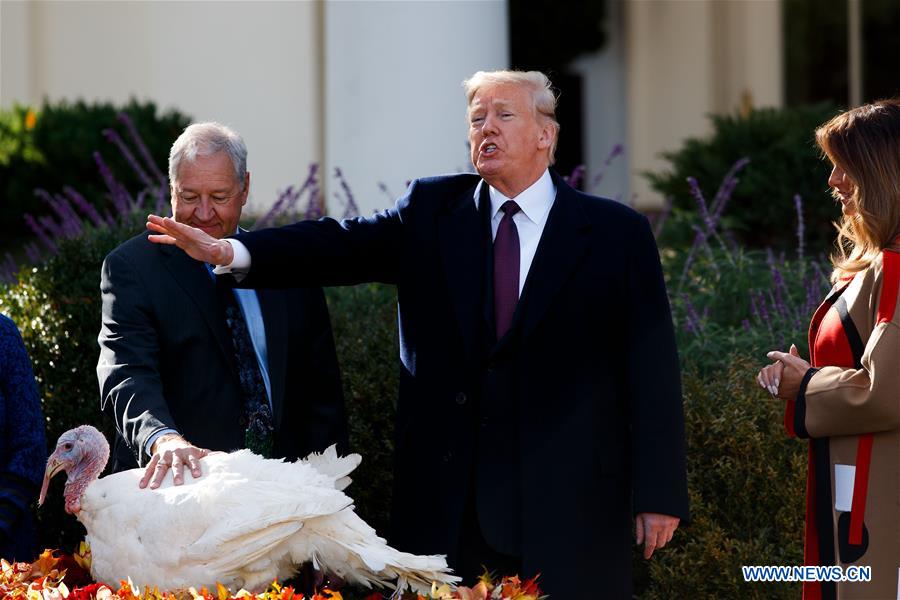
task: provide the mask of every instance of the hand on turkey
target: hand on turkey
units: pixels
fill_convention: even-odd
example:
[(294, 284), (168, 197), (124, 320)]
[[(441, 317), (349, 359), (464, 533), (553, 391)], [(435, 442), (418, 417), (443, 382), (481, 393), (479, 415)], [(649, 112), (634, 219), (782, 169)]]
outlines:
[(160, 437), (153, 445), (153, 454), (145, 469), (144, 474), (138, 483), (141, 489), (148, 487), (152, 489), (158, 488), (162, 483), (168, 470), (172, 468), (174, 485), (182, 485), (184, 481), (183, 472), (186, 465), (190, 470), (192, 475), (195, 479), (201, 476), (199, 460), (209, 454), (209, 450), (196, 447), (179, 435), (169, 434)]

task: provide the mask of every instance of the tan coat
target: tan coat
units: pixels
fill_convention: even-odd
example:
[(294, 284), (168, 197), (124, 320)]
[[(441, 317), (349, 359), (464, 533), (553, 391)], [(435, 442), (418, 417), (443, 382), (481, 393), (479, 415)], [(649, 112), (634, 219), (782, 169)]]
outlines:
[(813, 366), (803, 383), (795, 403), (789, 403), (786, 427), (798, 436), (810, 438), (810, 467), (807, 504), (807, 564), (842, 565), (863, 565), (872, 567), (872, 582), (838, 582), (834, 584), (804, 585), (804, 599), (897, 599), (900, 564), (900, 312), (897, 308), (897, 290), (900, 285), (900, 253), (886, 252), (870, 268), (857, 274), (850, 282), (837, 285), (819, 308), (809, 330)]

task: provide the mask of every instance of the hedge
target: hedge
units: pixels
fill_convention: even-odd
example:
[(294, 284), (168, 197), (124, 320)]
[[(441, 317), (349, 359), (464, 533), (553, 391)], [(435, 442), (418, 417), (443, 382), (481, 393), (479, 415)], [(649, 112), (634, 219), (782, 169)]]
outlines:
[(743, 158), (750, 161), (739, 174), (724, 219), (738, 241), (748, 247), (785, 249), (794, 246), (797, 223), (794, 198), (798, 194), (804, 202), (807, 212), (807, 239), (812, 247), (827, 249), (835, 236), (831, 222), (840, 217), (840, 210), (828, 192), (827, 180), (831, 166), (822, 159), (814, 141), (814, 129), (836, 114), (838, 110), (830, 103), (779, 109), (767, 108), (753, 110), (746, 114), (710, 115), (712, 133), (707, 137), (686, 139), (678, 149), (661, 154), (670, 166), (665, 170), (646, 174), (653, 188), (672, 201), (672, 216), (661, 237), (666, 244), (687, 245), (693, 236), (691, 225), (697, 222), (698, 205), (687, 179), (692, 176), (707, 194), (707, 201), (712, 201), (713, 194), (733, 165)]
[[(158, 170), (165, 174), (165, 159), (173, 142), (191, 120), (188, 116), (175, 110), (159, 111), (154, 103), (133, 99), (123, 105), (64, 101), (54, 102), (44, 101), (39, 107), (17, 106), (0, 112), (0, 231), (5, 237), (21, 238), (24, 214), (51, 214), (50, 208), (34, 194), (37, 187), (57, 194), (66, 186), (73, 188), (98, 207), (109, 205), (104, 200), (110, 194), (98, 172), (93, 152), (100, 152), (112, 172), (116, 174), (127, 189), (141, 189), (147, 187), (130, 164), (127, 158), (104, 133), (111, 130), (130, 146), (133, 139), (128, 125), (117, 116), (124, 113), (145, 144)], [(137, 162), (142, 163), (142, 156), (133, 148)]]

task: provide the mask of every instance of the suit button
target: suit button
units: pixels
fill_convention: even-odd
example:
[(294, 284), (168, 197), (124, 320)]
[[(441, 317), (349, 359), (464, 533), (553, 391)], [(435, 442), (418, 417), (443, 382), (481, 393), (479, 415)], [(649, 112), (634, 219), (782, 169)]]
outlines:
[(458, 405), (463, 405), (467, 402), (467, 398), (465, 393), (461, 392), (460, 392), (456, 394), (455, 400)]
[(447, 463), (451, 462), (452, 458), (452, 453), (449, 451), (447, 451), (444, 456), (443, 459), (445, 463)]
[(489, 418), (487, 417), (482, 417), (480, 421), (481, 428), (482, 427), (486, 427), (489, 423)]

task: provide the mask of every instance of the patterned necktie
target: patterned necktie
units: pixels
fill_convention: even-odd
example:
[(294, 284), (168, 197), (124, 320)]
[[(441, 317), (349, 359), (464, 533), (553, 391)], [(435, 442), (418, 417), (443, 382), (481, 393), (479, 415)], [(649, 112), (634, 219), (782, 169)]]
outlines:
[(493, 252), (494, 268), (494, 312), (496, 328), (496, 338), (499, 342), (510, 328), (519, 296), (520, 249), (518, 232), (512, 216), (521, 210), (516, 202), (508, 200), (500, 207), (504, 214), (500, 222), (494, 242)]
[(241, 423), (245, 428), (245, 447), (264, 457), (271, 457), (274, 443), (274, 429), (271, 409), (248, 327), (233, 290), (227, 286), (217, 283), (216, 287), (226, 326), (232, 341), (232, 346), (238, 367), (240, 385), (244, 403), (244, 413)]

